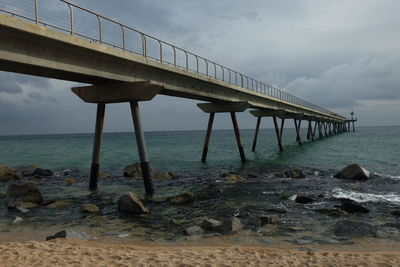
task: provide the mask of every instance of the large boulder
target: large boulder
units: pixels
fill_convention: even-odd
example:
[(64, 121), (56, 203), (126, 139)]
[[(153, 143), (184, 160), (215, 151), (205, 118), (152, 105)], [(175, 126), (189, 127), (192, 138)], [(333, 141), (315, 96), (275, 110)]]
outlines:
[(222, 224), (222, 222), (214, 219), (209, 218), (211, 219), (204, 219), (202, 223), (202, 228), (206, 230), (212, 231), (216, 231)]
[(297, 178), (297, 179), (301, 178), (305, 178), (305, 175), (302, 170), (297, 168), (292, 168), (294, 169), (284, 171), (276, 174), (277, 177), (292, 178)]
[(34, 185), (30, 183), (25, 183), (23, 184), (12, 184), (8, 187), (7, 192), (7, 198), (8, 206), (17, 206), (19, 202), (20, 203), (27, 202), (33, 203), (40, 204), (43, 202), (43, 198), (41, 193), (39, 189)]
[(308, 204), (313, 202), (314, 201), (312, 197), (300, 195), (296, 197), (295, 200), (296, 203), (304, 204)]
[(344, 221), (339, 221), (335, 224), (334, 228), (334, 232), (337, 236), (358, 237), (376, 237), (378, 231), (377, 227), (371, 225), (363, 222), (358, 221), (346, 220), (342, 220)]
[(347, 212), (352, 214), (357, 213), (367, 213), (371, 212), (366, 208), (362, 206), (356, 202), (352, 200), (347, 199), (343, 199), (341, 205), (335, 206)]
[(54, 174), (51, 170), (47, 169), (43, 169), (35, 166), (27, 166), (22, 168), (18, 171), (20, 172), (22, 176), (32, 177), (33, 176), (53, 176)]
[(235, 233), (242, 230), (243, 228), (243, 226), (241, 222), (238, 218), (234, 217), (230, 217), (232, 218), (225, 219), (220, 226), (216, 228), (217, 231), (222, 234), (228, 234)]
[[(142, 178), (143, 177), (142, 175), (141, 164), (139, 163), (133, 163), (135, 164), (128, 165), (124, 167), (123, 172), (124, 177)], [(151, 171), (152, 173), (152, 168)]]
[(366, 180), (370, 178), (370, 172), (365, 169), (359, 165), (354, 163), (354, 164), (349, 165), (337, 173), (334, 177), (337, 178), (353, 180)]
[(96, 240), (97, 238), (86, 233), (87, 232), (72, 230), (73, 229), (70, 229), (66, 230), (60, 231), (53, 235), (49, 236), (46, 237), (46, 241), (47, 241), (55, 239), (62, 238), (75, 239), (87, 241), (92, 240)]
[(119, 198), (118, 203), (118, 210), (121, 212), (133, 215), (136, 215), (145, 214), (149, 212), (140, 199), (137, 195), (131, 192), (127, 192)]
[(190, 236), (196, 236), (204, 234), (204, 230), (201, 227), (197, 226), (189, 226), (191, 227), (187, 227), (184, 231), (184, 234)]
[(0, 166), (0, 182), (6, 182), (10, 181), (19, 180), (21, 177), (22, 176), (18, 174), (15, 169), (5, 166)]

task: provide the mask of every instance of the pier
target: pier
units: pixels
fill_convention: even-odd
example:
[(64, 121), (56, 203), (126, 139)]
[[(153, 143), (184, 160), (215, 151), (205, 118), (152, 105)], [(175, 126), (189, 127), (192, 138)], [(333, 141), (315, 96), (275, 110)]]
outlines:
[[(14, 0), (15, 9), (0, 9), (0, 70), (90, 84), (86, 86), (72, 88), (72, 92), (85, 102), (97, 105), (94, 145), (89, 187), (94, 191), (97, 187), (104, 119), (107, 104), (116, 103), (129, 103), (136, 137), (146, 194), (154, 194), (154, 189), (151, 178), (149, 158), (142, 127), (140, 112), (140, 101), (150, 101), (158, 94), (203, 101), (196, 106), (209, 115), (207, 130), (202, 154), (199, 160), (206, 162), (209, 144), (212, 137), (212, 128), (215, 115), (222, 116), (230, 116), (235, 134), (240, 160), (246, 163), (246, 158), (240, 136), (240, 124), (237, 120), (236, 113), (250, 111), (256, 122), (252, 151), (256, 151), (259, 129), (263, 118), (272, 118), (274, 125), (279, 150), (284, 151), (283, 136), (285, 121), (293, 120), (296, 131), (296, 141), (302, 146), (301, 131), (302, 122), (307, 124), (307, 139), (312, 142), (317, 140), (316, 134), (321, 138), (347, 132), (357, 119), (342, 116), (222, 65), (106, 17), (64, 0), (54, 0), (65, 14), (63, 23), (59, 23), (41, 11), (48, 9), (45, 1), (35, 0)], [(78, 16), (87, 16), (95, 21), (94, 33), (85, 32), (76, 21)], [(18, 11), (18, 7), (21, 3), (31, 5), (31, 12)], [(110, 26), (119, 38), (110, 38), (108, 35)]]

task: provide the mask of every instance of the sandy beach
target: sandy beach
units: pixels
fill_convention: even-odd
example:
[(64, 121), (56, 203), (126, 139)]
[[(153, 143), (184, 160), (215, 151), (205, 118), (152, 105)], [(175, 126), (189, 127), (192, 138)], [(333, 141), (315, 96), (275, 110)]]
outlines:
[(399, 266), (400, 252), (384, 250), (372, 252), (368, 251), (333, 250), (325, 251), (298, 251), (291, 249), (263, 248), (259, 247), (182, 247), (176, 246), (170, 247), (142, 246), (71, 240), (65, 239), (42, 242), (11, 242), (0, 245), (0, 266), (9, 266)]

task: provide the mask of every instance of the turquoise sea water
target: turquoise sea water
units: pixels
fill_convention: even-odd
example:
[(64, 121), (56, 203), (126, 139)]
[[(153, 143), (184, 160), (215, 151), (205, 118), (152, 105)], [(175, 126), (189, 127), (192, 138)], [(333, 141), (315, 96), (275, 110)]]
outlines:
[[(399, 227), (398, 218), (391, 213), (400, 211), (400, 127), (359, 127), (356, 131), (316, 140), (315, 142), (305, 141), (301, 147), (296, 143), (294, 129), (286, 129), (284, 136), (284, 151), (279, 153), (273, 129), (261, 129), (256, 153), (250, 152), (254, 130), (242, 130), (242, 138), (248, 162), (241, 164), (233, 130), (219, 130), (212, 133), (207, 164), (202, 164), (200, 160), (205, 131), (153, 132), (145, 133), (152, 166), (158, 170), (172, 171), (181, 175), (178, 179), (154, 180), (156, 192), (154, 196), (145, 198), (144, 203), (151, 213), (145, 216), (127, 217), (119, 212), (116, 204), (120, 196), (128, 190), (144, 197), (142, 180), (122, 177), (122, 170), (125, 165), (139, 161), (133, 133), (116, 133), (104, 134), (101, 168), (113, 176), (99, 180), (99, 191), (89, 192), (87, 173), (90, 166), (93, 134), (46, 135), (28, 136), (0, 136), (0, 164), (15, 167), (35, 165), (56, 171), (53, 177), (24, 177), (20, 182), (33, 182), (42, 192), (44, 199), (67, 203), (56, 207), (42, 205), (22, 214), (16, 209), (7, 209), (7, 197), (0, 198), (0, 241), (14, 236), (17, 240), (34, 233), (38, 240), (44, 240), (46, 236), (65, 229), (82, 230), (99, 238), (108, 238), (111, 232), (115, 237), (119, 233), (129, 234), (129, 239), (173, 242), (186, 240), (182, 230), (186, 227), (200, 225), (204, 218), (214, 218), (220, 220), (232, 216), (239, 216), (246, 230), (226, 238), (234, 242), (264, 245), (279, 242), (290, 242), (298, 245), (306, 240), (321, 244), (343, 242), (337, 240), (332, 227), (340, 220), (358, 220), (378, 226), (385, 237), (400, 242), (400, 231), (393, 232), (393, 227)], [(361, 164), (374, 175), (372, 179), (360, 182), (342, 180), (332, 177), (338, 170), (354, 162)], [(371, 211), (369, 213), (345, 214), (334, 217), (319, 213), (318, 209), (337, 209), (343, 198), (354, 200)], [(274, 230), (264, 231), (259, 224), (259, 217), (263, 215), (276, 215), (271, 209), (286, 209), (284, 214), (278, 213), (280, 223)], [(194, 192), (197, 200), (187, 205), (172, 205), (167, 201), (171, 197), (187, 191)], [(304, 179), (279, 178), (274, 173), (290, 167), (302, 168), (306, 175)], [(245, 182), (229, 183), (219, 174), (230, 171), (245, 177)], [(94, 215), (81, 212), (82, 203), (94, 203), (102, 210)], [(296, 195), (311, 196), (315, 202), (305, 205), (294, 202)], [(0, 195), (7, 191), (10, 182), (0, 183)], [(25, 220), (17, 225), (10, 224), (18, 216)], [(68, 178), (76, 178), (76, 183), (66, 184)], [(69, 175), (64, 175), (64, 169), (73, 170)], [(249, 176), (250, 171), (258, 177)]]
[[(156, 168), (174, 171), (200, 171), (206, 169), (210, 170), (261, 169), (265, 170), (279, 166), (286, 166), (309, 167), (323, 170), (340, 168), (355, 161), (372, 171), (395, 176), (400, 174), (400, 127), (359, 127), (355, 133), (351, 132), (327, 138), (313, 142), (305, 141), (301, 147), (296, 143), (293, 129), (285, 129), (283, 140), (284, 146), (284, 152), (279, 152), (273, 129), (260, 129), (256, 153), (251, 153), (251, 147), (254, 130), (241, 130), (242, 140), (248, 160), (247, 164), (241, 165), (233, 130), (219, 130), (213, 131), (209, 148), (207, 165), (200, 162), (205, 131), (147, 132), (145, 134), (151, 164)], [(52, 135), (0, 136), (0, 164), (16, 167), (27, 165), (35, 165), (56, 170), (77, 168), (83, 170), (89, 170), (93, 143), (93, 134), (61, 134)], [(125, 165), (138, 161), (138, 156), (135, 139), (133, 133), (106, 133), (104, 136), (101, 159), (101, 169), (113, 172), (119, 172)], [(306, 129), (301, 129), (305, 135)]]

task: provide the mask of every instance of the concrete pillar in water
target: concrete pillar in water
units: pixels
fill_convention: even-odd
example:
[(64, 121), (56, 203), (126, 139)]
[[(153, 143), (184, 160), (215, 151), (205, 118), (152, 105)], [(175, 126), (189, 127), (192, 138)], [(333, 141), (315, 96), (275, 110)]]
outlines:
[(246, 162), (246, 159), (243, 147), (241, 141), (239, 129), (236, 117), (236, 113), (234, 112), (230, 112), (233, 125), (234, 131), (235, 131), (235, 135), (238, 147), (241, 159), (242, 162)]
[(277, 118), (276, 116), (272, 116), (274, 124), (276, 136), (277, 137), (278, 145), (280, 151), (283, 151), (282, 140), (282, 132), (284, 123), (284, 119), (282, 119), (281, 126), (281, 132), (280, 130), (277, 122)]
[(100, 160), (100, 155), (102, 139), (104, 120), (105, 108), (105, 104), (103, 103), (98, 103), (97, 106), (96, 122), (95, 129), (94, 144), (92, 158), (89, 187), (92, 190), (96, 190), (98, 185), (98, 179)]
[(257, 117), (257, 121), (256, 126), (254, 138), (252, 148), (252, 152), (255, 152), (257, 141), (259, 129), (261, 121), (261, 117)]
[(205, 141), (203, 149), (202, 157), (201, 160), (203, 163), (206, 162), (206, 159), (208, 151), (208, 147), (209, 145), (212, 128), (215, 115), (215, 113), (213, 112), (211, 112), (209, 118), (209, 120), (206, 135)]
[(148, 158), (146, 145), (143, 131), (141, 123), (140, 112), (138, 101), (131, 101), (130, 104), (133, 121), (135, 132), (140, 161), (144, 185), (146, 194), (150, 195), (154, 193), (154, 189), (152, 180), (151, 175), (149, 162)]

